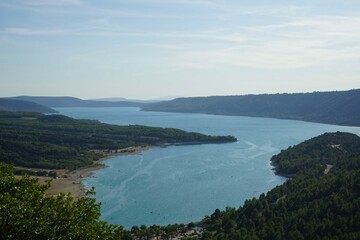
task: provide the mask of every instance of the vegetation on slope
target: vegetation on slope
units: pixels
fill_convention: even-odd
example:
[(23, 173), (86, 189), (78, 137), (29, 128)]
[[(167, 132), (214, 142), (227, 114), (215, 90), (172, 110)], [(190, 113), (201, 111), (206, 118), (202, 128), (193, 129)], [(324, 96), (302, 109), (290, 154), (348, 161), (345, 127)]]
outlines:
[(233, 115), (259, 117), (265, 117), (291, 119), (324, 123), (341, 125), (360, 126), (360, 89), (356, 90), (331, 92), (298, 93), (294, 94), (267, 94), (255, 95), (233, 96), (222, 96), (183, 98), (175, 99), (171, 101), (167, 101), (144, 105), (142, 109), (146, 111), (180, 112), (189, 113), (200, 113), (224, 115)]
[(340, 158), (346, 154), (360, 153), (360, 143), (359, 138), (356, 134), (337, 132), (335, 133), (326, 133), (318, 137), (313, 138), (295, 146), (290, 147), (271, 158), (271, 162), (274, 167), (277, 174), (284, 175), (294, 175), (307, 169), (318, 168), (324, 168), (328, 165), (334, 165), (338, 160)]
[[(244, 205), (238, 209), (228, 208), (224, 211), (217, 210), (210, 216), (203, 220), (204, 227), (208, 232), (208, 239), (360, 239), (360, 137), (343, 133), (333, 133), (320, 136), (281, 153), (285, 156), (294, 156), (294, 166), (299, 166), (299, 156), (303, 156), (304, 165), (297, 170), (297, 175), (283, 184), (270, 191), (266, 194), (262, 194), (259, 198), (245, 201)], [(334, 157), (328, 151), (328, 143), (334, 141), (341, 146), (342, 150), (334, 153)], [(331, 161), (333, 167), (326, 175), (324, 168), (323, 162)], [(315, 164), (307, 164), (314, 158)], [(309, 148), (304, 151), (304, 144)], [(292, 157), (287, 160), (292, 164)], [(289, 169), (293, 169), (290, 163)]]
[(100, 220), (100, 206), (92, 197), (81, 198), (75, 201), (70, 195), (61, 194), (55, 197), (49, 197), (45, 196), (45, 191), (49, 186), (39, 184), (37, 178), (24, 177), (20, 179), (15, 178), (13, 171), (13, 166), (2, 163), (0, 164), (0, 239), (6, 240), (11, 239), (76, 239), (82, 239), (86, 240), (93, 239), (121, 239), (123, 234), (122, 227), (109, 224)]
[(92, 164), (93, 160), (97, 159), (101, 156), (94, 150), (115, 150), (132, 146), (154, 145), (184, 143), (186, 144), (201, 143), (219, 143), (236, 141), (236, 138), (229, 136), (209, 136), (197, 133), (190, 133), (178, 129), (168, 128), (149, 127), (137, 125), (125, 126), (121, 126), (106, 124), (92, 120), (78, 120), (68, 117), (60, 115), (45, 115), (33, 113), (22, 113), (0, 112), (0, 162), (13, 163), (19, 166), (47, 168), (63, 168), (72, 169)]
[(0, 110), (11, 111), (17, 111), (30, 112), (49, 113), (56, 113), (57, 111), (48, 107), (33, 102), (21, 100), (14, 100), (10, 99), (0, 98)]

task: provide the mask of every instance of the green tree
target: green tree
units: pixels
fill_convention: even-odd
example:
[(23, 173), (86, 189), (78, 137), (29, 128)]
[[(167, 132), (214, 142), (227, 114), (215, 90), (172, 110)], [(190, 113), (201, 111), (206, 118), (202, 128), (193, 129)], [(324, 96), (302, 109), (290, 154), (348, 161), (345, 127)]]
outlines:
[[(123, 234), (123, 228), (120, 226), (115, 226), (99, 220), (100, 214), (100, 205), (95, 203), (95, 199), (88, 196), (75, 200), (69, 195), (61, 194), (55, 197), (49, 196), (45, 196), (45, 191), (51, 184), (40, 185), (37, 179), (25, 176), (17, 180), (13, 173), (13, 166), (1, 163), (0, 165), (0, 239), (99, 239), (121, 239)], [(95, 192), (89, 191), (90, 196)]]

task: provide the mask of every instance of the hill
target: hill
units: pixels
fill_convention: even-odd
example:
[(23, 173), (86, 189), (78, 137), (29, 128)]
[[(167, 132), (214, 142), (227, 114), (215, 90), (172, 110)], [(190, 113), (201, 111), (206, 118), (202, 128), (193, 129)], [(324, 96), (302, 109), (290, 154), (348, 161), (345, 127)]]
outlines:
[(287, 149), (272, 157), (271, 162), (274, 167), (277, 174), (282, 175), (295, 175), (307, 169), (323, 168), (327, 165), (334, 165), (342, 156), (347, 155), (360, 153), (360, 138), (356, 134), (337, 132), (335, 133), (326, 133), (318, 137), (313, 138), (295, 146), (291, 146)]
[(17, 97), (12, 97), (11, 99), (28, 101), (44, 105), (44, 106), (53, 107), (139, 107), (143, 105), (143, 104), (138, 102), (124, 101), (104, 101), (84, 100), (73, 97), (57, 97), (35, 96), (19, 96)]
[(149, 111), (175, 112), (190, 113), (199, 113), (223, 115), (230, 115), (287, 119), (307, 121), (339, 125), (360, 126), (360, 89), (354, 90), (330, 92), (298, 93), (290, 94), (264, 94), (258, 95), (226, 96), (198, 97), (188, 98), (180, 98), (169, 101), (155, 103), (142, 106), (142, 110)]
[(216, 143), (233, 142), (237, 139), (230, 136), (209, 136), (198, 133), (188, 132), (177, 129), (140, 126), (141, 125), (122, 126), (106, 124), (93, 120), (79, 120), (60, 115), (44, 115), (37, 113), (22, 113), (0, 112), (0, 162), (13, 163), (17, 166), (47, 168), (49, 169), (60, 168), (74, 169), (92, 164), (94, 160), (99, 159), (103, 153), (110, 151), (116, 152), (120, 149), (135, 146), (148, 146), (168, 144), (181, 144)]
[(58, 112), (54, 110), (49, 107), (44, 106), (40, 104), (29, 101), (19, 100), (15, 100), (3, 98), (0, 98), (0, 110), (11, 111), (31, 112), (46, 113), (54, 113)]
[[(304, 163), (302, 169), (291, 179), (265, 194), (261, 194), (259, 198), (245, 201), (244, 205), (238, 209), (228, 208), (224, 211), (216, 210), (212, 215), (205, 218), (202, 222), (208, 234), (213, 239), (360, 239), (360, 214), (359, 210), (360, 202), (360, 137), (352, 134), (338, 132), (325, 134), (307, 141), (287, 150), (282, 151), (279, 155), (274, 157), (272, 161), (281, 162), (285, 157), (291, 170), (291, 164), (298, 165), (300, 156)], [(340, 151), (334, 151), (335, 155), (327, 153), (329, 146)], [(325, 165), (332, 163), (330, 172)]]

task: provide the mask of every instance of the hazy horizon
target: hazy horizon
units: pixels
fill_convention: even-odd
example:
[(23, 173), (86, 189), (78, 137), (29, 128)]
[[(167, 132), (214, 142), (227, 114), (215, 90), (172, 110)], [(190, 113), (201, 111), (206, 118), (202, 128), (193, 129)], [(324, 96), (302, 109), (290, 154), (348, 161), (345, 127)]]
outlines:
[(215, 95), (193, 96), (167, 96), (151, 98), (150, 99), (140, 98), (134, 99), (136, 98), (126, 98), (119, 96), (109, 96), (93, 98), (82, 98), (77, 96), (63, 95), (26, 95), (6, 96), (0, 96), (0, 98), (22, 97), (24, 96), (37, 97), (71, 97), (78, 98), (83, 100), (104, 101), (111, 101), (109, 102), (116, 101), (161, 101), (172, 100), (178, 98), (204, 97), (223, 96), (237, 96), (252, 95), (273, 94), (285, 94), (308, 93), (323, 92), (327, 92), (342, 91), (359, 90), (354, 88), (353, 89), (337, 90), (323, 91), (319, 91), (297, 92), (285, 92), (265, 93), (267, 92), (254, 94), (252, 93), (241, 94), (223, 95)]
[(299, 2), (279, 0), (266, 1), (258, 0), (247, 2), (231, 0), (150, 0), (108, 0), (104, 1), (92, 0), (0, 0), (0, 97), (25, 95), (34, 96), (72, 96), (85, 99), (120, 97), (131, 99), (151, 100), (168, 96), (182, 97), (310, 92), (319, 91), (340, 91), (360, 88), (360, 2), (353, 0), (313, 1), (307, 0)]

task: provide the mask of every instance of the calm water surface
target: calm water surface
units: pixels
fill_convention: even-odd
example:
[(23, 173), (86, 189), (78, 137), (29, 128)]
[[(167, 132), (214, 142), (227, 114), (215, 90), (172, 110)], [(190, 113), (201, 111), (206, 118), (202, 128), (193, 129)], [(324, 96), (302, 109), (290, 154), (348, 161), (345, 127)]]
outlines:
[(109, 167), (97, 171), (94, 177), (86, 179), (83, 183), (88, 187), (95, 186), (97, 194), (95, 199), (102, 203), (101, 210), (103, 219), (111, 223), (120, 224), (128, 228), (134, 225), (150, 225), (154, 224), (165, 225), (173, 223), (186, 223), (202, 219), (206, 215), (211, 215), (216, 208), (223, 209), (227, 206), (240, 207), (246, 199), (257, 197), (261, 194), (284, 182), (284, 178), (274, 174), (269, 163), (270, 157), (283, 149), (325, 132), (344, 131), (352, 132), (360, 135), (360, 128), (329, 125), (288, 120), (196, 114), (163, 113), (155, 112), (143, 112), (136, 108), (57, 108), (61, 113), (75, 118), (96, 119), (106, 123), (122, 125), (139, 124), (151, 126), (172, 127), (214, 135), (235, 135), (239, 142), (226, 144), (212, 144), (181, 146), (172, 146), (164, 148), (153, 148), (138, 155), (121, 156), (104, 161)]

